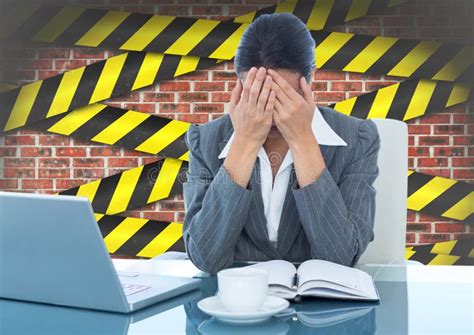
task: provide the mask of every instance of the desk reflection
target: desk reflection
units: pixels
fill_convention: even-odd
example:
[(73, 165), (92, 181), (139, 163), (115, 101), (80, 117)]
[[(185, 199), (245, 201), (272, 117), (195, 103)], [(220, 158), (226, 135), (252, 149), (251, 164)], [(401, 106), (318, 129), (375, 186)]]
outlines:
[(228, 325), (208, 316), (197, 308), (197, 302), (201, 299), (216, 294), (217, 288), (216, 280), (212, 278), (203, 278), (201, 298), (196, 301), (187, 302), (184, 306), (187, 318), (187, 324), (186, 328), (187, 334), (295, 334), (369, 334), (376, 334), (376, 308), (380, 303), (369, 302), (345, 301), (334, 299), (307, 299), (299, 303), (292, 303), (289, 308), (266, 322), (258, 325)]
[(228, 325), (208, 316), (199, 310), (196, 303), (201, 299), (215, 294), (217, 290), (217, 281), (215, 277), (202, 278), (202, 288), (195, 291), (131, 314), (112, 313), (0, 299), (0, 334), (7, 334), (103, 334), (247, 334), (403, 334), (408, 333), (407, 294), (406, 282), (393, 282), (387, 281), (375, 282), (381, 298), (380, 302), (345, 301), (334, 299), (306, 299), (299, 303), (294, 303), (286, 310), (264, 323), (256, 325)]

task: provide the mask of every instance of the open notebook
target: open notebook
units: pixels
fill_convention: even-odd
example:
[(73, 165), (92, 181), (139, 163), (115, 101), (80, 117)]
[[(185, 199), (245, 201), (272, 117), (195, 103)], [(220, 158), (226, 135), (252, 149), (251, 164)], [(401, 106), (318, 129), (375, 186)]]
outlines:
[(380, 300), (379, 294), (372, 278), (368, 273), (358, 269), (323, 260), (308, 260), (299, 265), (298, 269), (290, 262), (282, 260), (275, 260), (271, 261), (258, 263), (250, 266), (265, 268), (269, 274), (269, 294), (288, 299), (298, 299), (305, 296), (321, 297), (352, 300), (359, 300), (376, 301)]

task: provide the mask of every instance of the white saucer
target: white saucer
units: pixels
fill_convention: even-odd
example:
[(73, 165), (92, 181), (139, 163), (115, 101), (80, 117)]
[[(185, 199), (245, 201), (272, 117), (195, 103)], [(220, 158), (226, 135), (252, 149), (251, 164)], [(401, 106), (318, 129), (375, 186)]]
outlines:
[(284, 310), (289, 307), (289, 302), (285, 299), (279, 297), (267, 295), (263, 305), (258, 311), (252, 312), (231, 312), (225, 309), (217, 296), (213, 296), (200, 300), (197, 305), (204, 313), (215, 317), (221, 321), (234, 324), (249, 324), (262, 322)]

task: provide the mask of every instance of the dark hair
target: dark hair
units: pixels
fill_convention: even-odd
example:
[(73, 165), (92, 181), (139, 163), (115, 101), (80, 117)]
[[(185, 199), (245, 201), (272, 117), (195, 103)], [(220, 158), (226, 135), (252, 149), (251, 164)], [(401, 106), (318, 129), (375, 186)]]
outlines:
[(274, 13), (272, 14), (264, 14), (259, 17), (247, 27), (238, 46), (234, 60), (234, 67), (237, 74), (240, 78), (240, 73), (248, 71), (253, 66), (258, 67), (263, 66), (267, 68), (278, 69), (285, 69), (296, 72), (304, 76), (309, 83), (311, 77), (311, 73), (315, 66), (315, 50), (316, 44), (310, 32), (304, 23), (295, 15), (288, 13), (284, 13), (278, 14)]

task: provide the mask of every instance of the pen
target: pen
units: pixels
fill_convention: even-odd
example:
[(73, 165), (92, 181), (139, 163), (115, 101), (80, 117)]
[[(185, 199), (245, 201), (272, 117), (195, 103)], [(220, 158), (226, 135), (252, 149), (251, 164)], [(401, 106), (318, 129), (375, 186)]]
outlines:
[(296, 272), (293, 279), (293, 289), (297, 290), (298, 286), (298, 276)]

